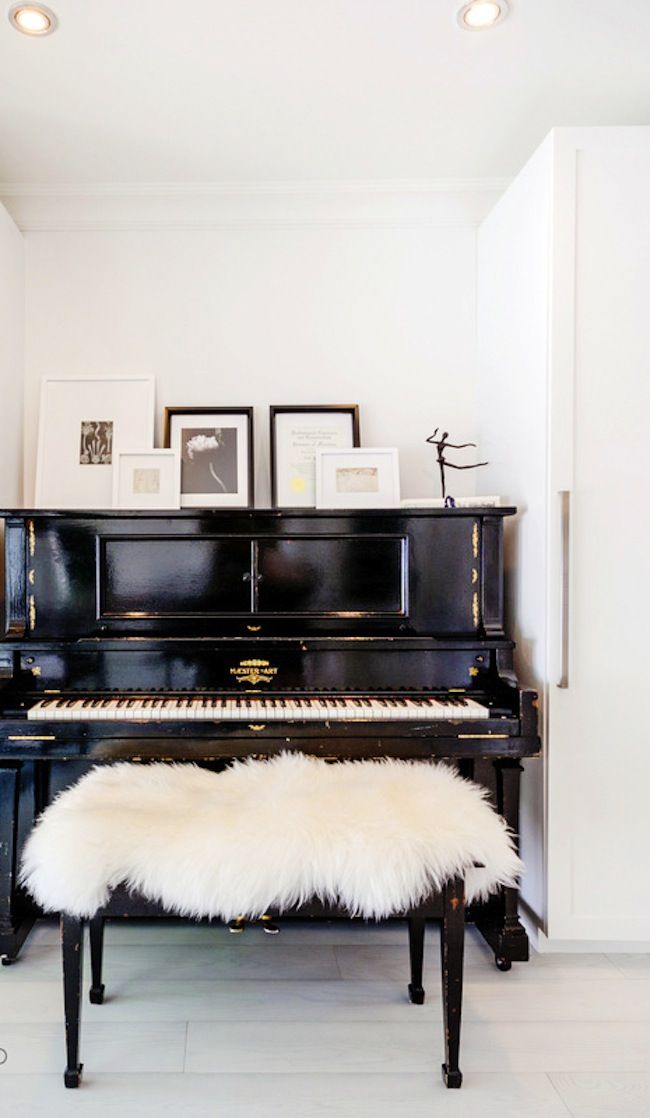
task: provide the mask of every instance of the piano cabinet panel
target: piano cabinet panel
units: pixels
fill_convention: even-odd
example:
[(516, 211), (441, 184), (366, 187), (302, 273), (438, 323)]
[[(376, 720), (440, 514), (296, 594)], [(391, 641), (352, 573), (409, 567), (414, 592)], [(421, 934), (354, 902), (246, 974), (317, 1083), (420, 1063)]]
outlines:
[[(287, 634), (356, 636), (365, 634), (474, 637), (503, 635), (501, 529), (510, 509), (470, 510), (401, 511), (281, 513), (276, 510), (177, 513), (158, 516), (90, 513), (23, 514), (24, 533), (30, 544), (13, 556), (8, 572), (8, 593), (15, 636), (24, 628), (26, 637), (49, 639), (110, 635), (205, 636), (283, 635)], [(15, 538), (20, 544), (20, 519), (15, 513), (11, 519)]]
[(408, 537), (374, 534), (363, 537), (348, 533), (335, 536), (292, 536), (288, 538), (260, 539), (257, 546), (257, 590), (256, 611), (262, 614), (298, 615), (308, 617), (405, 617), (407, 613), (408, 573)]
[(251, 545), (249, 540), (223, 536), (201, 537), (153, 536), (141, 537), (128, 536), (107, 538), (100, 535), (97, 541), (97, 582), (98, 618), (99, 622), (186, 614), (200, 616), (234, 613), (248, 613), (252, 610)]
[(5, 591), (5, 633), (7, 637), (19, 639), (24, 637), (27, 628), (28, 610), (28, 599), (26, 581), (28, 574), (28, 565), (27, 540), (24, 519), (10, 518), (4, 524), (4, 550), (3, 561), (0, 561), (0, 569), (4, 572), (6, 584)]
[[(80, 695), (98, 692), (243, 692), (254, 690), (260, 694), (286, 691), (385, 692), (468, 689), (494, 679), (489, 652), (473, 648), (440, 650), (385, 647), (360, 648), (353, 643), (344, 648), (310, 647), (304, 642), (286, 641), (280, 645), (258, 641), (253, 651), (230, 641), (205, 647), (177, 646), (168, 648), (64, 649), (56, 651), (36, 645), (21, 654), (17, 694), (39, 696), (46, 690), (74, 691)], [(3, 696), (0, 691), (0, 708), (12, 703), (14, 689)]]
[(47, 801), (47, 777), (50, 765), (35, 759), (24, 761), (14, 758), (0, 761), (0, 955), (4, 966), (15, 959), (39, 912), (18, 883), (20, 852), (36, 818)]

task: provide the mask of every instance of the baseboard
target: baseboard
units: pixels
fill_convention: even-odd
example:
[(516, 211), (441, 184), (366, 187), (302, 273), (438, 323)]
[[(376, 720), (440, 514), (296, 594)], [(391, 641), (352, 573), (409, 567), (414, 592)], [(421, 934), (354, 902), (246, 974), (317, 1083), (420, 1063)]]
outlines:
[(650, 941), (614, 940), (572, 940), (550, 939), (539, 929), (535, 949), (540, 953), (576, 953), (585, 954), (589, 953), (606, 954), (650, 954)]
[(520, 919), (528, 935), (531, 947), (535, 951), (541, 954), (565, 953), (570, 954), (650, 954), (650, 940), (597, 940), (549, 938), (541, 926), (537, 914), (533, 912), (525, 902), (520, 900)]

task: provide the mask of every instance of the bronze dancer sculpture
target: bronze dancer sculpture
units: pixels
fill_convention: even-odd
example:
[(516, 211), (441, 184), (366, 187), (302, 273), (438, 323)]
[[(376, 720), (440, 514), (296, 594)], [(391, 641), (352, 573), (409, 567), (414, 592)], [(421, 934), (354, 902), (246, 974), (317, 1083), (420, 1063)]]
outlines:
[(449, 436), (449, 432), (443, 432), (440, 438), (437, 438), (439, 428), (436, 428), (431, 436), (427, 437), (427, 443), (437, 446), (437, 460), (441, 478), (442, 496), (446, 507), (455, 507), (454, 498), (446, 495), (445, 467), (461, 470), (471, 469), (487, 465), (487, 462), (481, 462), (464, 465), (460, 465), (449, 462), (445, 457), (446, 448), (459, 449), (470, 447), (476, 447), (475, 443), (471, 442), (463, 444), (453, 444), (447, 441)]

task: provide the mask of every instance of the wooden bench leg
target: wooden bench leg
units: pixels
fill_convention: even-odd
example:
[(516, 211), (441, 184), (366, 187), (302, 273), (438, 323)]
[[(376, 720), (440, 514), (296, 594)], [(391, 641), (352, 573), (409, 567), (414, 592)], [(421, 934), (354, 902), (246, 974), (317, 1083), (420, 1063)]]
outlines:
[(411, 981), (408, 986), (409, 1000), (414, 1004), (423, 1004), (425, 999), (425, 992), (422, 984), (423, 980), (423, 962), (425, 927), (425, 918), (417, 916), (408, 918)]
[(80, 1082), (82, 1066), (79, 1062), (79, 1037), (83, 960), (83, 920), (63, 914), (61, 918), (61, 931), (63, 971), (65, 1024), (67, 1064), (64, 1075), (64, 1083), (67, 1088), (77, 1088)]
[(458, 877), (448, 881), (444, 889), (444, 913), (441, 931), (441, 953), (442, 987), (445, 1045), (445, 1062), (442, 1066), (443, 1078), (447, 1088), (460, 1088), (463, 1079), (458, 1065), (459, 1055), (462, 997), (464, 939), (465, 923), (464, 880)]
[(95, 916), (89, 920), (89, 931), (91, 964), (92, 982), (89, 994), (89, 999), (92, 1004), (103, 1004), (105, 987), (102, 980), (103, 943), (104, 935), (104, 916)]

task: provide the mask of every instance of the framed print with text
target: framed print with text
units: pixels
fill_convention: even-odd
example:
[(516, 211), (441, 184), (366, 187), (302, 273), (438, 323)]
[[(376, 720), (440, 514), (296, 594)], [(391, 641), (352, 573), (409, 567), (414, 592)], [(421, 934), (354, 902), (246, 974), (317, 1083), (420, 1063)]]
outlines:
[(180, 459), (180, 502), (182, 508), (244, 508), (253, 506), (254, 493), (253, 470), (253, 407), (190, 407), (165, 407), (164, 412), (164, 446), (178, 451)]
[(316, 475), (315, 462), (317, 449), (337, 449), (358, 447), (360, 442), (359, 413), (358, 405), (306, 405), (302, 406), (271, 406), (270, 411), (270, 432), (272, 503), (274, 507), (316, 507)]

